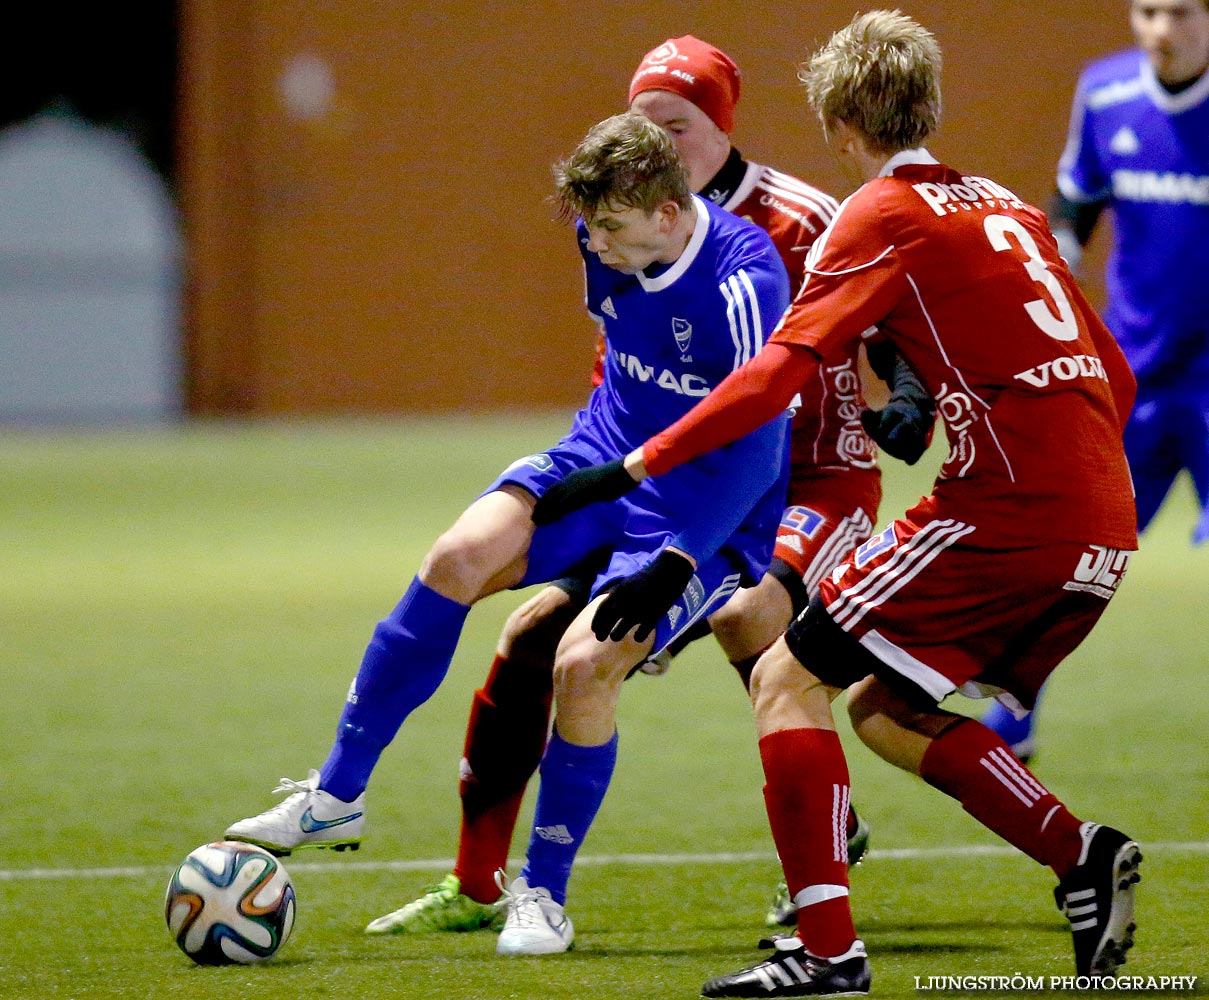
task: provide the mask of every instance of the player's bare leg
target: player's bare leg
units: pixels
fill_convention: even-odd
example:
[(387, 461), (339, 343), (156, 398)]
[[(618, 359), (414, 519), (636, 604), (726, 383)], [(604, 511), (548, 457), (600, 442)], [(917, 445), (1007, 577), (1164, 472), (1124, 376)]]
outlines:
[(505, 916), (494, 874), (505, 867), (526, 785), (539, 764), (546, 742), (553, 691), (553, 662), (560, 637), (581, 609), (581, 603), (560, 586), (546, 586), (511, 613), (501, 633), (489, 675), (473, 698), (460, 769), (461, 824), (454, 870), (419, 897), (368, 924), (369, 934), (463, 932), (501, 926)]
[(396, 609), (376, 626), (348, 695), (332, 749), (321, 770), (312, 771), (304, 783), (283, 778), (277, 789), (287, 797), (270, 810), (230, 825), (226, 838), (248, 841), (283, 855), (302, 847), (357, 848), (365, 823), (364, 792), (377, 761), (408, 715), (432, 695), (445, 677), (471, 604), (485, 596), (518, 583), (523, 577), (534, 526), (530, 516), (534, 503), (532, 495), (516, 487), (506, 486), (477, 499), (435, 543)]
[(518, 487), (506, 485), (477, 499), (433, 545), (423, 561), (418, 576), (425, 585), (450, 600), (467, 605), (519, 583), (527, 567), (527, 554), (534, 530), (531, 514), (535, 501), (531, 494)]
[(735, 668), (746, 687), (750, 687), (751, 673), (757, 659), (783, 632), (793, 616), (792, 602), (784, 586), (773, 576), (765, 574), (755, 587), (739, 589), (719, 611), (709, 617), (710, 626), (727, 659)]
[[(710, 619), (711, 628), (729, 661), (735, 668), (746, 687), (750, 688), (752, 671), (761, 654), (782, 634), (794, 615), (793, 602), (785, 585), (770, 573), (764, 575), (757, 587), (741, 589)], [(784, 879), (779, 879), (773, 891), (771, 902), (765, 914), (765, 923), (771, 927), (793, 927), (797, 920), (797, 911)], [(867, 850), (870, 833), (869, 826), (850, 804), (845, 823), (845, 829), (850, 867), (859, 864)]]
[(617, 749), (616, 708), (622, 684), (630, 670), (647, 656), (653, 645), (653, 637), (637, 643), (631, 636), (618, 642), (597, 640), (591, 630), (592, 618), (603, 597), (589, 605), (567, 630), (558, 648), (554, 673), (556, 719), (541, 765), (541, 785), (524, 869), (508, 889), (508, 916), (496, 948), (502, 955), (535, 955), (565, 951), (573, 944), (574, 930), (564, 910), (566, 891), (574, 859), (604, 797), (615, 765)]
[(868, 993), (870, 976), (864, 944), (856, 937), (849, 904), (846, 841), (843, 831), (849, 796), (848, 770), (830, 706), (841, 689), (824, 684), (793, 655), (783, 636), (760, 659), (752, 675), (752, 698), (766, 783), (764, 791), (769, 821), (791, 895), (798, 908), (797, 937), (777, 939), (774, 956), (746, 970), (709, 980), (702, 989), (705, 996), (755, 996), (761, 983), (782, 983), (786, 995)]
[(870, 676), (849, 688), (848, 710), (855, 732), (866, 745), (885, 760), (904, 770), (919, 776), (923, 758), (933, 740), (966, 717), (940, 710), (922, 711), (913, 708), (874, 676)]
[(652, 637), (637, 643), (630, 635), (619, 642), (597, 640), (591, 630), (591, 621), (597, 607), (605, 598), (601, 596), (591, 603), (576, 619), (563, 636), (557, 651), (554, 674), (557, 731), (565, 740), (580, 746), (600, 745), (611, 739), (615, 732), (616, 708), (623, 682), (634, 664), (642, 661), (654, 645)]
[(1138, 845), (1117, 830), (1077, 819), (1011, 752), (999, 736), (976, 720), (941, 711), (920, 711), (877, 677), (869, 677), (853, 687), (848, 707), (856, 732), (863, 742), (889, 762), (918, 776), (957, 800), (974, 818), (1036, 861), (1052, 868), (1060, 882), (1055, 894), (1059, 907), (1071, 920), (1078, 974), (1112, 975), (1133, 943), (1133, 892), (1141, 856)]

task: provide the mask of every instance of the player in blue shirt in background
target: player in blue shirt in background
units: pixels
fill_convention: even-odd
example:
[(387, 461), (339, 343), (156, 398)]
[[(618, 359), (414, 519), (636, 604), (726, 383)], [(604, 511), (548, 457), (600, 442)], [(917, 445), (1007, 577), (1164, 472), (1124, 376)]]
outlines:
[[(587, 556), (607, 547), (613, 554), (592, 588), (593, 599), (564, 634), (555, 662), (556, 723), (541, 764), (541, 787), (527, 865), (510, 889), (509, 923), (500, 939), (501, 952), (533, 954), (567, 950), (573, 933), (562, 907), (572, 861), (606, 791), (617, 755), (615, 708), (623, 679), (635, 666), (721, 606), (739, 586), (756, 584), (769, 564), (786, 494), (788, 415), (601, 508), (538, 527), (530, 517), (537, 498), (571, 471), (618, 458), (671, 423), (759, 350), (789, 304), (789, 277), (766, 231), (694, 195), (668, 134), (641, 115), (625, 113), (594, 126), (570, 158), (556, 166), (556, 201), (563, 219), (579, 219), (577, 232), (586, 270), (588, 310), (605, 329), (609, 348), (603, 379), (565, 437), (548, 451), (514, 461), (434, 544), (399, 605), (375, 630), (348, 696), (330, 755), (305, 781), (282, 780), (283, 803), (227, 828), (226, 838), (259, 844), (280, 855), (302, 847), (357, 847), (363, 831), (366, 787), (377, 760), (409, 714), (435, 692), (450, 666), (469, 608), (489, 594), (563, 577)], [(652, 599), (675, 604), (654, 630), (626, 636), (594, 636), (590, 624), (610, 584), (637, 573)]]
[[(1191, 538), (1196, 545), (1209, 540), (1209, 282), (1205, 276), (1209, 251), (1209, 0), (1130, 0), (1130, 21), (1138, 48), (1108, 56), (1089, 65), (1080, 78), (1072, 111), (1068, 141), (1059, 165), (1058, 190), (1049, 216), (1062, 253), (1075, 269), (1104, 208), (1112, 209), (1113, 241), (1106, 272), (1106, 323), (1118, 340), (1138, 381), (1137, 399), (1123, 437), (1134, 482), (1140, 532), (1150, 524), (1182, 469), (1189, 472), (1202, 509)], [(1033, 714), (1019, 720), (996, 703), (984, 720), (1024, 759), (1034, 751)]]

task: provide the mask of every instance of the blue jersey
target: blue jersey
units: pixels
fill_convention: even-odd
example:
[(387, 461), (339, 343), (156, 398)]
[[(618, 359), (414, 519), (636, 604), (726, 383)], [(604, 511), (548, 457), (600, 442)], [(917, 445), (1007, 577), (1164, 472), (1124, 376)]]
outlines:
[(1105, 318), (1138, 378), (1140, 391), (1156, 386), (1209, 385), (1209, 284), (1204, 275), (1209, 245), (1209, 72), (1187, 90), (1173, 96), (1163, 89), (1144, 53), (1134, 49), (1093, 62), (1082, 75), (1075, 98), (1067, 145), (1059, 166), (1058, 187), (1071, 202), (1107, 201), (1114, 215), (1114, 240), (1106, 276), (1108, 303)]
[[(608, 348), (603, 382), (593, 394), (584, 414), (597, 434), (617, 439), (619, 455), (626, 453), (685, 414), (731, 372), (756, 354), (789, 305), (789, 280), (777, 250), (766, 231), (694, 195), (698, 221), (684, 253), (672, 265), (657, 265), (632, 276), (606, 266), (587, 247), (588, 235), (581, 222), (578, 236), (585, 263), (587, 308), (604, 329)], [(742, 516), (784, 474), (787, 457), (788, 416), (682, 468), (684, 475), (648, 481), (685, 522), (673, 543), (698, 558), (717, 549), (742, 521)]]

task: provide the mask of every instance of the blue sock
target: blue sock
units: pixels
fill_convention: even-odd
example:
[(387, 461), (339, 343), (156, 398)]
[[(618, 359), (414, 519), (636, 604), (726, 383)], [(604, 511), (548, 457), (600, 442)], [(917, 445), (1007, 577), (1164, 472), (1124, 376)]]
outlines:
[(336, 740), (321, 771), (320, 787), (342, 800), (351, 801), (364, 791), (377, 760), (409, 714), (434, 694), (447, 672), (469, 609), (427, 587), (416, 577), (394, 611), (378, 624), (366, 650), (338, 726)]
[(521, 874), (530, 886), (547, 888), (556, 902), (565, 904), (567, 886), (576, 854), (604, 798), (616, 763), (618, 740), (617, 732), (606, 744), (586, 747), (566, 743), (555, 730), (548, 744), (540, 768), (540, 787), (527, 858)]
[(1194, 529), (1192, 540), (1193, 544), (1198, 545), (1203, 544), (1209, 540), (1209, 505), (1206, 505)]
[(997, 701), (992, 701), (981, 721), (986, 726), (997, 734), (1018, 757), (1027, 758), (1035, 751), (1035, 743), (1033, 737), (1033, 731), (1035, 711), (1029, 713), (1022, 719), (1017, 719), (1012, 712)]

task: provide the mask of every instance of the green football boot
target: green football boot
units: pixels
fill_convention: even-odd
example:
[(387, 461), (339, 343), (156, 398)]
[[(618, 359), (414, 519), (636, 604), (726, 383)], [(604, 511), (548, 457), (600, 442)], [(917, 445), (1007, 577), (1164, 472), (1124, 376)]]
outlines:
[(499, 930), (505, 918), (505, 907), (500, 903), (482, 904), (461, 893), (460, 880), (453, 874), (449, 874), (438, 884), (428, 889), (425, 894), (401, 908), (370, 922), (366, 928), (366, 934), (387, 934), (453, 932), (467, 932), (490, 928)]

